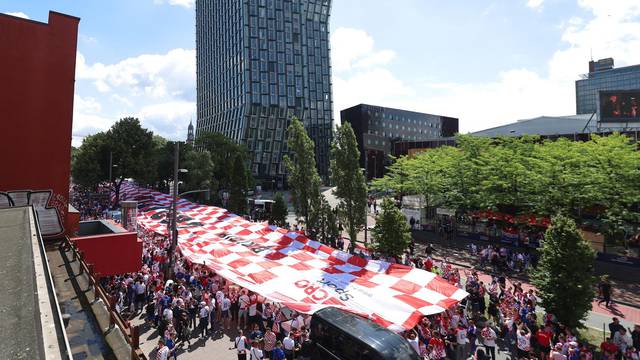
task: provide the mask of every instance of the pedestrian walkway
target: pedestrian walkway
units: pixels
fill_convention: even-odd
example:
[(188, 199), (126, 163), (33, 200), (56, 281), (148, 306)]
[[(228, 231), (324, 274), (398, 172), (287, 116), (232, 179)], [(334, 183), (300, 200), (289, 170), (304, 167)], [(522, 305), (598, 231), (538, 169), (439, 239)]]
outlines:
[[(603, 322), (609, 323), (612, 317), (619, 317), (623, 323), (630, 327), (634, 324), (640, 324), (640, 308), (621, 304), (615, 304), (610, 308), (606, 308), (603, 304), (599, 304), (597, 300), (594, 300), (592, 306), (592, 314), (587, 318), (586, 322), (588, 326), (596, 328), (601, 328)], [(491, 283), (491, 276), (490, 272), (483, 269), (479, 269), (476, 259), (471, 257), (468, 251), (454, 248), (452, 249), (439, 244), (432, 245), (435, 249), (432, 257), (437, 261), (441, 261), (446, 258), (448, 262), (469, 272), (472, 268), (476, 270), (480, 276), (480, 280), (486, 283)], [(526, 274), (507, 275), (509, 283), (517, 282), (521, 283), (525, 291), (535, 287), (531, 284)], [(629, 289), (638, 284), (628, 284), (631, 286), (620, 286), (614, 294), (614, 300), (616, 296), (624, 295), (626, 299), (633, 299), (633, 301), (638, 301), (639, 293), (631, 293)], [(415, 250), (417, 254), (423, 254), (426, 247), (424, 243), (418, 243)]]
[[(478, 248), (487, 246), (488, 242), (474, 241), (459, 237), (445, 240), (439, 238), (436, 233), (425, 231), (417, 231), (413, 233), (416, 243), (423, 248), (428, 243), (432, 244), (436, 251), (436, 255), (440, 257), (446, 257), (449, 262), (465, 267), (479, 267), (479, 260), (475, 257), (471, 257), (466, 247), (471, 243), (475, 243)], [(596, 271), (601, 274), (605, 273), (609, 274), (611, 283), (614, 290), (613, 299), (626, 306), (640, 308), (640, 282), (630, 276), (631, 272), (638, 272), (638, 270), (630, 269), (620, 265), (607, 266), (603, 269), (607, 265), (596, 261)], [(526, 273), (515, 273), (512, 277), (526, 282), (530, 281)], [(510, 246), (503, 244), (499, 245), (508, 247)]]

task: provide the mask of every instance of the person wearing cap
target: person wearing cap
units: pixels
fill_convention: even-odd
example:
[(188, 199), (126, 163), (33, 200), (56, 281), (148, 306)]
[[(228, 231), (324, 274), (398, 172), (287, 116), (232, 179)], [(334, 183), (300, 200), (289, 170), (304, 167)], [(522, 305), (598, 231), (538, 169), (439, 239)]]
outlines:
[(580, 350), (576, 341), (570, 341), (569, 343), (568, 341), (567, 358), (569, 360), (579, 360), (580, 358)]

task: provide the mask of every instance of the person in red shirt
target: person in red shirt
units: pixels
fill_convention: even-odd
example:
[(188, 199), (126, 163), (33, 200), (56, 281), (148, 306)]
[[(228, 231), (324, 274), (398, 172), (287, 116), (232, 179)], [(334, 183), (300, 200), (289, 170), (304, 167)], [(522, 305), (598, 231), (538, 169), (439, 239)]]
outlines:
[(424, 270), (431, 272), (433, 267), (433, 262), (431, 258), (429, 257), (428, 256), (424, 262)]
[(446, 355), (445, 344), (444, 340), (442, 339), (440, 333), (434, 332), (432, 337), (429, 341), (429, 346), (433, 349), (431, 353), (431, 359), (437, 360), (444, 359)]
[(548, 354), (549, 353), (551, 349), (550, 344), (552, 334), (548, 332), (543, 328), (540, 328), (535, 335), (536, 337), (537, 343), (539, 347), (539, 351), (544, 354)]
[(605, 342), (601, 343), (600, 347), (603, 354), (608, 354), (610, 358), (611, 357), (614, 357), (618, 351), (618, 347), (613, 343), (613, 341), (612, 337), (609, 337)]

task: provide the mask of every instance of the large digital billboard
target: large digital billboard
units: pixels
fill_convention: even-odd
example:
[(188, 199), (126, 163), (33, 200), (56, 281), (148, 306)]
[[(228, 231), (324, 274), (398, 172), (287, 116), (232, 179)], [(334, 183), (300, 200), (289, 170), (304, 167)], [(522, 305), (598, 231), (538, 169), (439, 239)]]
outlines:
[(600, 119), (601, 122), (640, 122), (640, 89), (636, 90), (604, 91), (599, 91)]

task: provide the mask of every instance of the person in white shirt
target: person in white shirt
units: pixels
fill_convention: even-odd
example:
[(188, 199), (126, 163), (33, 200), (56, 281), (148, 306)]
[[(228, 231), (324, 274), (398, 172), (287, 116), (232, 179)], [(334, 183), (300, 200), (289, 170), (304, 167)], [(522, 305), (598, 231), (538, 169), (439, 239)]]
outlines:
[(236, 349), (238, 357), (239, 360), (246, 360), (247, 348), (247, 340), (243, 333), (242, 329), (237, 330), (239, 333), (234, 342), (235, 346), (233, 347)]
[(416, 333), (413, 331), (412, 331), (408, 333), (407, 343), (408, 342), (413, 347), (417, 354), (420, 354), (420, 347), (419, 342), (417, 338)]
[(264, 355), (263, 356), (263, 352), (259, 347), (259, 343), (257, 340), (253, 340), (251, 348), (249, 352), (250, 358), (248, 359), (253, 360), (262, 360)]
[(231, 315), (230, 313), (231, 301), (228, 297), (224, 296), (222, 300), (221, 307), (220, 305), (221, 311), (221, 326), (223, 326), (227, 329), (230, 329), (230, 323)]
[(491, 357), (492, 360), (496, 360), (495, 352), (496, 342), (497, 336), (495, 332), (487, 323), (481, 332), (482, 342), (487, 351)]
[(519, 359), (524, 358), (528, 358), (530, 349), (530, 341), (531, 333), (527, 327), (523, 323), (517, 331), (517, 355)]
[(173, 318), (173, 312), (170, 307), (168, 307), (164, 309), (163, 314), (163, 318), (169, 322), (170, 323), (172, 322)]
[(205, 302), (201, 302), (200, 304), (199, 319), (199, 324), (198, 335), (203, 335), (201, 336), (206, 338), (209, 319), (209, 309)]
[(632, 346), (632, 339), (627, 333), (626, 329), (622, 328), (615, 332), (613, 339), (614, 344), (618, 347), (619, 351), (623, 354), (626, 350), (627, 348)]
[(241, 329), (245, 328), (247, 325), (247, 313), (250, 302), (250, 299), (245, 290), (241, 296), (239, 298), (238, 324)]
[(165, 344), (164, 340), (160, 339), (158, 342), (158, 345), (156, 349), (156, 355), (155, 360), (168, 360), (169, 350), (169, 349)]
[(140, 278), (134, 285), (135, 297), (135, 312), (142, 311), (145, 298), (146, 287)]
[(467, 334), (467, 330), (463, 323), (459, 322), (458, 326), (455, 331), (456, 339), (456, 359), (466, 359), (468, 356), (469, 340)]
[(216, 291), (215, 296), (216, 303), (218, 306), (216, 309), (216, 319), (219, 323), (221, 321), (222, 309), (221, 305), (223, 301), (224, 295), (223, 291), (219, 289), (219, 290)]
[(208, 302), (209, 310), (209, 321), (211, 332), (215, 331), (214, 330), (214, 325), (216, 318), (216, 301), (215, 299), (212, 295), (209, 299), (209, 304)]
[(293, 337), (293, 333), (290, 332), (288, 336), (284, 338), (282, 342), (285, 354), (287, 360), (291, 359), (292, 360), (293, 358), (295, 346), (295, 341)]

